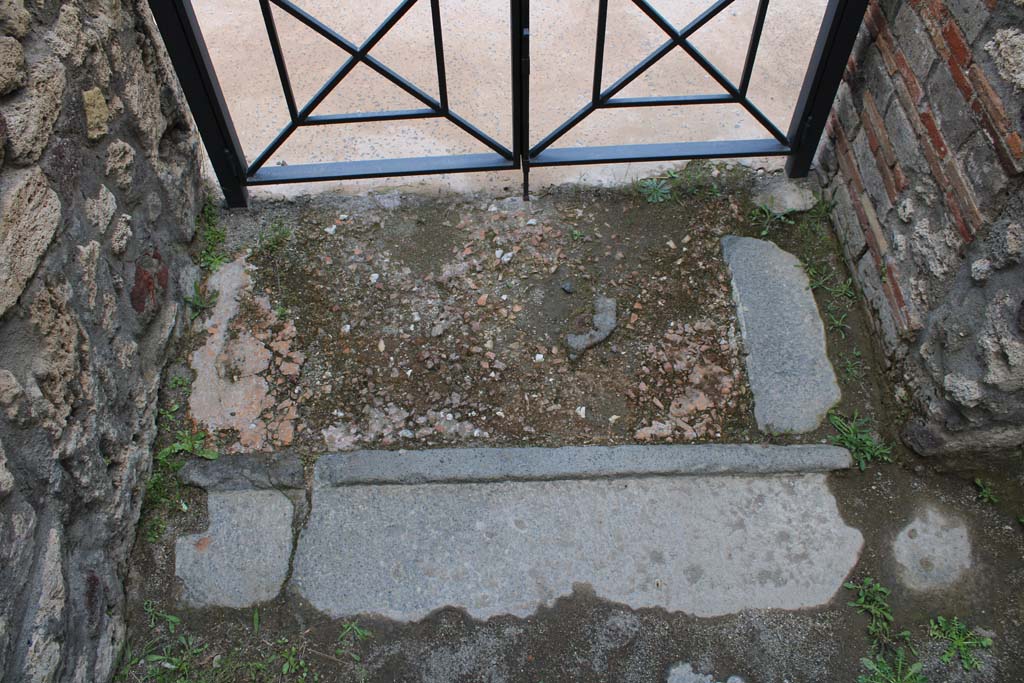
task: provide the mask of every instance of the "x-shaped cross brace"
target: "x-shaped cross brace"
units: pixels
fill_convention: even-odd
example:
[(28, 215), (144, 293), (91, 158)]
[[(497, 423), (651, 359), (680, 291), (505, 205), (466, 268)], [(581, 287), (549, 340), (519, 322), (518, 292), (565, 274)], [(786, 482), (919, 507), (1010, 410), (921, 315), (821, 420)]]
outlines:
[[(403, 0), (360, 46), (356, 45), (289, 0), (259, 0), (263, 14), (289, 112), (290, 120), (270, 144), (250, 165), (246, 173), (251, 176), (260, 169), (285, 141), (301, 126), (381, 120), (444, 117), (506, 159), (512, 160), (512, 152), (449, 109), (441, 35), (439, 0), (431, 0), (440, 96), (440, 102), (372, 56), (370, 52), (379, 42), (408, 12), (418, 0)], [(344, 62), (301, 109), (297, 107), (271, 9), (272, 3), (350, 55)], [(316, 117), (312, 113), (361, 62), (424, 104), (428, 109), (378, 113), (363, 115), (359, 114)]]
[(742, 77), (741, 84), (738, 88), (691, 43), (689, 38), (731, 4), (735, 0), (719, 0), (686, 25), (682, 30), (678, 30), (645, 0), (632, 0), (659, 28), (669, 36), (668, 40), (605, 90), (600, 89), (607, 19), (608, 0), (600, 0), (593, 97), (590, 102), (530, 150), (530, 157), (537, 156), (569, 130), (599, 108), (648, 104), (641, 99), (631, 100), (614, 100), (614, 96), (622, 90), (676, 47), (680, 47), (718, 83), (728, 94), (678, 98), (661, 98), (661, 104), (739, 104), (782, 144), (788, 145), (788, 138), (747, 98), (747, 91), (769, 0), (760, 0)]

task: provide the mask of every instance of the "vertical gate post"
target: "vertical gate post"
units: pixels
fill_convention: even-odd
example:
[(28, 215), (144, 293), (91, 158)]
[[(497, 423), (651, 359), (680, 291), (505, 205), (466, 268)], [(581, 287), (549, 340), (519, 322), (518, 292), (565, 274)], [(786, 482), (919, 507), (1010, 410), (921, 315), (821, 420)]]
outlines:
[(792, 153), (786, 164), (787, 175), (792, 178), (807, 176), (844, 73), (864, 16), (868, 0), (829, 0), (822, 25), (801, 91), (788, 135)]
[(530, 36), (529, 19), (529, 0), (511, 0), (511, 39), (513, 107), (513, 158), (516, 163), (517, 168), (521, 168), (523, 176), (523, 200), (529, 202), (529, 149), (530, 61), (529, 40)]
[(246, 162), (196, 19), (190, 0), (149, 0), (150, 7), (195, 120), (228, 205), (233, 208), (248, 206), (248, 192), (245, 185)]

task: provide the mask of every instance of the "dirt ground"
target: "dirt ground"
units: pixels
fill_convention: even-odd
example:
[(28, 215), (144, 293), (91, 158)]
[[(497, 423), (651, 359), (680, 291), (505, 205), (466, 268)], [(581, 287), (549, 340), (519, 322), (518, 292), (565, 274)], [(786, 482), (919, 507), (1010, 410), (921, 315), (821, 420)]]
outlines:
[[(890, 598), (897, 623), (909, 630), (930, 681), (1011, 681), (1024, 679), (1024, 530), (1015, 518), (1024, 513), (1024, 472), (1019, 454), (994, 454), (980, 470), (971, 459), (930, 462), (901, 448), (895, 434), (908, 409), (886, 371), (821, 207), (799, 216), (763, 218), (749, 198), (760, 177), (741, 166), (692, 164), (664, 182), (675, 189), (669, 202), (649, 202), (642, 191), (560, 187), (528, 204), (477, 196), (331, 195), (261, 204), (249, 212), (220, 213), (212, 224), (227, 232), (208, 283), (231, 280), (238, 295), (236, 311), (206, 291), (190, 336), (167, 373), (158, 452), (198, 432), (221, 457), (252, 450), (291, 450), (310, 463), (323, 452), (351, 448), (401, 449), (459, 445), (539, 445), (692, 442), (819, 442), (836, 433), (828, 426), (803, 437), (759, 435), (753, 422), (729, 284), (718, 241), (726, 233), (770, 238), (805, 261), (827, 327), (829, 351), (844, 393), (838, 412), (869, 418), (878, 438), (892, 445), (894, 462), (830, 476), (845, 522), (863, 531), (866, 546), (854, 576), (899, 586), (889, 547), (906, 520), (928, 503), (965, 518), (975, 545), (972, 580), (953, 591), (921, 595), (897, 587)], [(688, 662), (717, 682), (738, 675), (747, 683), (854, 681), (869, 650), (864, 617), (848, 606), (849, 590), (821, 609), (798, 612), (758, 611), (713, 620), (630, 608), (600, 600), (585, 585), (525, 620), (503, 616), (481, 623), (448, 608), (414, 624), (398, 624), (360, 615), (332, 621), (293, 598), (281, 598), (252, 610), (187, 610), (176, 605), (173, 538), (205, 528), (205, 493), (178, 485), (174, 471), (195, 452), (184, 450), (157, 459), (132, 560), (128, 641), (121, 681), (663, 681), (675, 662)], [(928, 636), (930, 618), (955, 614), (993, 637), (994, 646), (981, 652), (983, 669), (969, 673), (940, 663), (941, 644)], [(571, 361), (565, 335), (589, 328), (597, 295), (616, 299), (619, 325), (609, 338)], [(207, 422), (221, 399), (234, 396), (242, 407), (225, 422)], [(979, 476), (999, 494), (994, 505), (977, 500)], [(211, 240), (198, 239), (196, 259), (211, 255)]]

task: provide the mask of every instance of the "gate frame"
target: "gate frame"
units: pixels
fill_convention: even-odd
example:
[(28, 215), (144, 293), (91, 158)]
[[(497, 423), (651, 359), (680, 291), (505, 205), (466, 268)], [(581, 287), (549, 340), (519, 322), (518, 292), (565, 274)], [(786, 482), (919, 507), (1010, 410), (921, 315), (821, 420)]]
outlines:
[[(247, 207), (249, 199), (248, 186), (300, 182), (495, 170), (522, 170), (524, 199), (529, 201), (529, 171), (532, 166), (543, 166), (766, 156), (787, 156), (786, 171), (790, 178), (807, 177), (861, 25), (869, 0), (829, 0), (784, 144), (780, 140), (722, 141), (620, 145), (549, 149), (551, 134), (531, 149), (529, 142), (530, 64), (530, 0), (510, 0), (510, 27), (513, 124), (511, 149), (493, 153), (307, 164), (280, 168), (254, 168), (247, 163), (190, 0), (148, 0), (151, 9), (229, 207)], [(413, 112), (384, 112), (356, 116), (356, 121), (438, 117), (454, 118), (447, 106), (442, 42), (440, 36), (439, 0), (429, 0), (432, 5), (441, 102), (425, 102), (429, 109)], [(267, 0), (260, 0), (290, 113), (290, 127), (352, 122), (352, 117), (319, 117), (326, 120), (308, 121), (315, 104), (303, 115), (295, 106), (273, 24)], [(607, 0), (600, 0), (605, 13), (599, 13), (594, 90), (591, 103), (595, 108), (602, 95), (600, 85)], [(647, 104), (712, 104), (715, 96), (704, 96), (705, 101), (687, 102), (685, 98), (652, 98)], [(370, 47), (360, 48), (334, 40), (357, 61), (366, 58)], [(756, 19), (749, 52), (756, 52), (761, 22)], [(758, 17), (762, 22), (769, 1), (759, 2)], [(268, 150), (273, 151), (290, 133), (282, 132)], [(747, 84), (752, 61), (748, 59), (742, 83)], [(633, 0), (649, 15), (650, 5)], [(575, 123), (555, 129), (564, 133)], [(637, 106), (618, 103), (600, 106)], [(389, 78), (405, 81), (394, 73)]]

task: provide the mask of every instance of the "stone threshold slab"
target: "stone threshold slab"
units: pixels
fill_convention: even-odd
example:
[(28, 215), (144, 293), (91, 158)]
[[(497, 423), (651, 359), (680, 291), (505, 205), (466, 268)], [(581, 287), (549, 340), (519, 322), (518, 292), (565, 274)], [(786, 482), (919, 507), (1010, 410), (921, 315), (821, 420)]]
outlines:
[(433, 483), (481, 483), (511, 481), (553, 481), (557, 480), (630, 478), (662, 476), (757, 475), (820, 473), (850, 468), (852, 462), (848, 451), (838, 447), (822, 445), (777, 446), (745, 444), (735, 445), (704, 444), (700, 445), (677, 445), (575, 446), (555, 448), (470, 448), (411, 451), (357, 451), (323, 456), (316, 462), (314, 487), (321, 488), (378, 484), (415, 485)]
[(635, 608), (658, 608), (699, 617), (713, 617), (760, 609), (806, 610), (831, 601), (858, 560), (863, 543), (861, 532), (844, 524), (824, 473), (774, 476), (658, 477), (620, 479), (330, 487), (314, 490), (312, 512), (298, 542), (290, 590), (333, 619), (368, 613), (402, 621), (417, 621), (446, 606), (464, 609), (476, 620), (505, 615), (524, 617), (585, 585), (600, 598)]
[(806, 274), (798, 258), (768, 241), (744, 237), (727, 236), (721, 239), (723, 254), (731, 272), (733, 293), (746, 355), (746, 368), (754, 400), (754, 415), (761, 433), (808, 433), (818, 428), (830, 408), (840, 400), (840, 390), (827, 353), (825, 329)]

